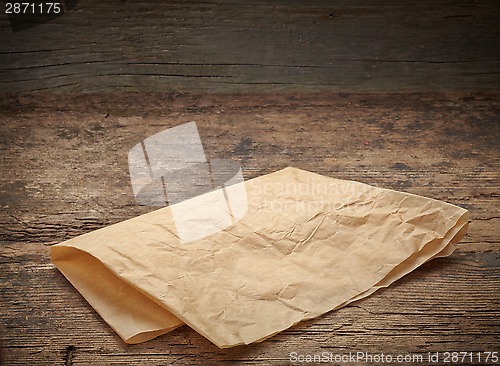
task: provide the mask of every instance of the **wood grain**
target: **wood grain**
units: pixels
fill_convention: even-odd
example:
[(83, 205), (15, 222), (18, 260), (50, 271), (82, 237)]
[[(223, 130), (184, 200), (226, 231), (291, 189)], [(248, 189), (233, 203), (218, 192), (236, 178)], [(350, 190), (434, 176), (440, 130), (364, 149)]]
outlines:
[[(213, 364), (288, 365), (290, 352), (317, 354), (324, 352), (343, 354), (359, 351), (392, 355), (452, 351), (498, 351), (500, 323), (499, 196), (499, 93), (454, 93), (381, 94), (288, 93), (204, 94), (186, 94), (110, 93), (66, 95), (49, 93), (19, 94), (4, 97), (0, 102), (0, 124), (2, 173), (0, 177), (0, 279), (0, 320), (1, 348), (6, 365), (209, 365)], [(134, 204), (129, 181), (126, 158), (129, 149), (145, 137), (173, 126), (196, 120), (208, 158), (231, 158), (241, 162), (246, 180), (290, 165), (342, 179), (350, 179), (436, 198), (468, 208), (472, 216), (469, 232), (451, 257), (431, 261), (388, 288), (352, 305), (298, 325), (260, 344), (221, 350), (186, 326), (142, 345), (126, 346), (50, 263), (49, 245), (151, 210)]]
[(497, 90), (500, 82), (500, 49), (497, 42), (500, 37), (500, 7), (498, 1), (402, 0), (396, 4), (379, 1), (273, 1), (263, 0), (163, 1), (159, 0), (123, 1), (80, 0), (64, 15), (40, 25), (14, 33), (5, 14), (0, 14), (0, 92), (20, 92), (42, 90), (65, 92), (132, 91), (157, 92), (232, 92), (265, 91), (404, 92), (447, 90)]

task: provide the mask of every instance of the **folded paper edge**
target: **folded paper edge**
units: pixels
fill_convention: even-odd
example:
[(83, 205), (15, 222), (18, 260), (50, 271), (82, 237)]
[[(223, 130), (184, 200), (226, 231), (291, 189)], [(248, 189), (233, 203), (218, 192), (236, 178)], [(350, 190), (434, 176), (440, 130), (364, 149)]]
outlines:
[(348, 300), (344, 303), (331, 310), (336, 310), (349, 304), (369, 296), (378, 290), (387, 287), (413, 271), (422, 265), (433, 259), (441, 257), (446, 257), (450, 255), (454, 252), (456, 245), (466, 234), (468, 227), (468, 223), (470, 216), (469, 211), (465, 211), (459, 218), (455, 224), (448, 232), (443, 239), (443, 244), (434, 246), (436, 247), (431, 249), (431, 255), (423, 260), (419, 261), (422, 257), (422, 252), (429, 249), (427, 244), (420, 250), (412, 254), (405, 260), (393, 268), (383, 279), (366, 291)]
[[(366, 291), (352, 298), (324, 313), (313, 317), (303, 319), (295, 323), (284, 329), (275, 332), (252, 342), (259, 343), (287, 329), (289, 329), (301, 322), (321, 317), (329, 312), (337, 310), (348, 305), (353, 302), (360, 300), (371, 295), (380, 289), (387, 287), (413, 271), (422, 265), (435, 258), (449, 256), (455, 251), (455, 244), (459, 242), (466, 234), (468, 227), (468, 223), (470, 216), (469, 211), (463, 209), (463, 213), (442, 239), (442, 243), (434, 246), (430, 252), (430, 256), (421, 261), (418, 260), (425, 249), (429, 250), (428, 243), (419, 250), (411, 255), (402, 262), (395, 266), (383, 279)], [(229, 348), (235, 346), (251, 344), (249, 343), (242, 343), (233, 345), (218, 345), (219, 348)]]
[[(78, 291), (107, 324), (128, 344), (134, 344), (143, 342), (169, 332), (185, 324), (155, 301), (129, 284), (123, 281), (101, 261), (91, 254), (79, 248), (59, 244), (51, 247), (51, 260), (57, 268)], [(126, 313), (130, 324), (124, 327), (123, 322), (116, 321), (117, 312)], [(117, 305), (117, 301), (122, 302)], [(136, 304), (141, 306), (132, 306)]]

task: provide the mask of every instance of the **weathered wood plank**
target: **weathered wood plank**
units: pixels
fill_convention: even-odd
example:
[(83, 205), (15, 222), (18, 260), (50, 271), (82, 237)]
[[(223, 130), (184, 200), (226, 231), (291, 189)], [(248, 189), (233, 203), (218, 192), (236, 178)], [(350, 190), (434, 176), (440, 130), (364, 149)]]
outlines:
[[(215, 96), (171, 96), (143, 95), (111, 98), (108, 102), (105, 96), (53, 98), (39, 95), (19, 99), (4, 99), (1, 132), (6, 153), (2, 157), (4, 169), (3, 183), (5, 187), (3, 202), (7, 210), (0, 214), (1, 221), (9, 226), (2, 240), (58, 240), (142, 213), (146, 210), (135, 205), (131, 194), (126, 157), (129, 149), (143, 138), (172, 126), (192, 120), (197, 121), (207, 154), (210, 158), (234, 158), (242, 163), (247, 179), (291, 165), (345, 179), (355, 179), (389, 188), (400, 189), (449, 201), (469, 208), (480, 226), (493, 224), (492, 208), (498, 208), (498, 108), (491, 103), (493, 96), (459, 97), (446, 101), (439, 96), (377, 97), (325, 95), (314, 97), (290, 95), (271, 97), (240, 95), (235, 97)], [(485, 234), (484, 240), (498, 240)]]
[[(0, 348), (7, 365), (99, 364), (182, 364), (199, 365), (229, 363), (282, 365), (289, 364), (290, 351), (306, 354), (362, 352), (391, 355), (451, 351), (498, 351), (500, 300), (498, 286), (500, 281), (499, 236), (499, 113), (497, 93), (399, 94), (273, 94), (200, 95), (188, 94), (108, 94), (68, 95), (41, 93), (8, 95), (0, 101), (0, 141), (2, 169), (0, 179), (0, 279)], [(205, 149), (210, 158), (233, 158), (242, 163), (246, 179), (291, 165), (344, 179), (352, 179), (444, 200), (470, 209), (472, 217), (468, 234), (451, 257), (431, 261), (388, 288), (350, 306), (296, 326), (260, 344), (220, 351), (200, 335), (186, 327), (141, 345), (125, 346), (49, 261), (48, 245), (151, 210), (134, 204), (128, 176), (126, 157), (129, 149), (143, 138), (170, 127), (196, 119)]]
[(229, 92), (278, 90), (363, 92), (372, 91), (497, 90), (500, 83), (500, 50), (498, 46), (500, 7), (496, 1), (459, 2), (451, 1), (401, 1), (396, 5), (388, 5), (380, 1), (311, 1), (307, 2), (273, 1), (137, 1), (104, 2), (95, 0), (79, 0), (75, 7), (62, 16), (41, 25), (19, 32), (12, 32), (6, 15), (0, 16), (0, 92), (12, 92), (42, 90), (73, 91), (100, 91), (104, 90)]
[(63, 364), (69, 353), (73, 364), (170, 364), (174, 363), (200, 365), (232, 360), (245, 364), (288, 364), (289, 352), (318, 353), (325, 351), (340, 353), (360, 351), (391, 354), (422, 353), (451, 350), (484, 351), (498, 348), (498, 312), (500, 301), (497, 290), (499, 278), (499, 265), (498, 252), (466, 253), (459, 249), (451, 258), (437, 260), (425, 265), (386, 290), (381, 291), (369, 298), (355, 303), (348, 307), (304, 323), (282, 333), (263, 343), (229, 350), (219, 350), (198, 334), (186, 327), (144, 344), (127, 346), (105, 324), (48, 261), (47, 248), (40, 244), (25, 244), (2, 245), (2, 270), (12, 274), (2, 286), (2, 302), (3, 352), (10, 364)]

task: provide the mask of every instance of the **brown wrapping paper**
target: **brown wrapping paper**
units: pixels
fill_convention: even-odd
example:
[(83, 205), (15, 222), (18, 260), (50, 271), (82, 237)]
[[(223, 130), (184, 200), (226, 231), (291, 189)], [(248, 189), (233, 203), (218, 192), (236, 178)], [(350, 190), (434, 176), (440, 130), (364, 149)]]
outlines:
[[(380, 288), (385, 287), (432, 258), (452, 254), (455, 243), (465, 235), (469, 216), (467, 210), (447, 203), (419, 196), (371, 186), (358, 182), (339, 180), (293, 168), (286, 169), (244, 182), (249, 210), (240, 221), (222, 231), (188, 243), (181, 243), (177, 236), (170, 207), (164, 208), (69, 240), (52, 247), (52, 261), (102, 317), (127, 343), (138, 343), (167, 332), (185, 323), (220, 347), (229, 347), (263, 340), (303, 320), (313, 318), (369, 295)], [(210, 194), (205, 194), (205, 203), (210, 201)]]

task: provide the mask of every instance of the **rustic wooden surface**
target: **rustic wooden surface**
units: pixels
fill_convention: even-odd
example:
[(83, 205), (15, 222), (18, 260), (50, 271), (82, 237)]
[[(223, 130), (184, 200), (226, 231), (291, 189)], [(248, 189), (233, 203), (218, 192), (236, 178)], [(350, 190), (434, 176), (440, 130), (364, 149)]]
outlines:
[(154, 0), (127, 1), (123, 0), (65, 0), (74, 5), (67, 13), (49, 22), (18, 32), (13, 32), (2, 5), (0, 16), (0, 92), (51, 90), (63, 92), (117, 90), (176, 92), (206, 92), (278, 91), (373, 91), (406, 92), (437, 90), (497, 90), (500, 80), (500, 3), (495, 0), (400, 0), (396, 3), (388, 1), (344, 0), (331, 1), (249, 0), (172, 1)]
[[(499, 187), (500, 110), (498, 104), (500, 93), (455, 93), (413, 94), (241, 94), (223, 95), (109, 93), (70, 95), (40, 93), (5, 96), (0, 102), (1, 169), (0, 182), (0, 280), (0, 331), (2, 356), (6, 365), (205, 365), (210, 364), (289, 365), (289, 353), (317, 354), (325, 351), (340, 354), (360, 351), (395, 355), (404, 354), (452, 351), (499, 351), (500, 328)], [(350, 179), (440, 199), (469, 209), (472, 215), (469, 232), (451, 257), (431, 261), (386, 289), (344, 308), (298, 325), (260, 344), (221, 350), (189, 328), (184, 327), (146, 343), (126, 346), (91, 308), (49, 261), (49, 245), (151, 210), (134, 204), (127, 168), (127, 151), (145, 137), (173, 126), (193, 120), (197, 122), (205, 149), (209, 158), (229, 158), (241, 161), (246, 180), (290, 165), (339, 178)]]
[[(209, 364), (288, 365), (290, 351), (304, 354), (366, 352), (391, 355), (451, 351), (500, 351), (499, 239), (500, 67), (500, 7), (497, 1), (402, 0), (390, 5), (377, 1), (177, 1), (73, 0), (74, 7), (63, 16), (29, 29), (14, 33), (6, 16), (0, 13), (0, 281), (0, 358), (6, 365), (205, 365)], [(49, 245), (151, 210), (134, 204), (127, 169), (126, 155), (132, 146), (152, 134), (195, 119), (209, 158), (232, 158), (242, 163), (246, 180), (288, 166), (441, 199), (469, 209), (472, 216), (469, 232), (451, 257), (431, 261), (388, 288), (349, 306), (296, 326), (260, 344), (221, 351), (186, 326), (142, 345), (126, 346), (50, 263)]]

